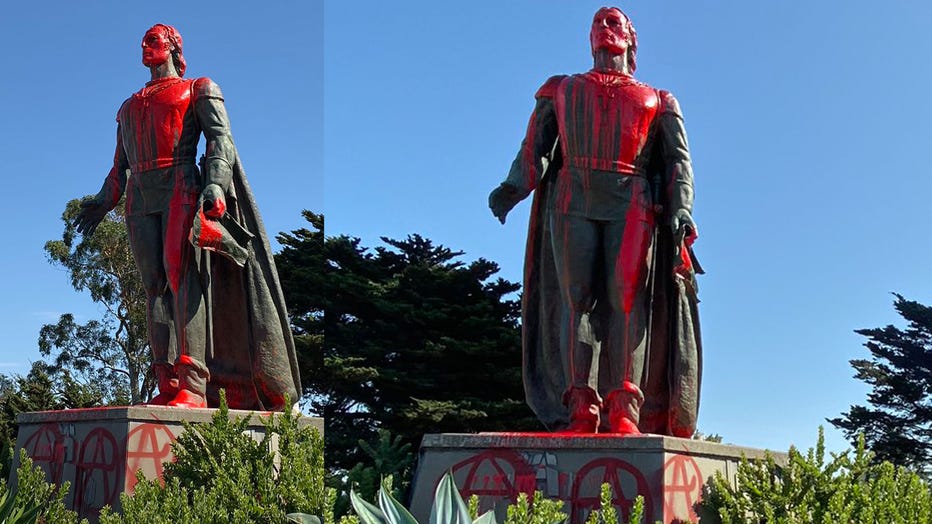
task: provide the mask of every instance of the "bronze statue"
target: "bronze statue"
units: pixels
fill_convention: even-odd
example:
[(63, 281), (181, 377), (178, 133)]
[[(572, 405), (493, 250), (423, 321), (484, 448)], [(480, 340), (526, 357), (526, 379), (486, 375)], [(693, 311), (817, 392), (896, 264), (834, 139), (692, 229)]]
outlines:
[(538, 90), (526, 137), (505, 181), (489, 195), (490, 210), (502, 223), (514, 205), (535, 190), (525, 264), (523, 314), (524, 378), (528, 403), (546, 426), (574, 433), (608, 432), (621, 434), (656, 433), (687, 437), (695, 431), (701, 369), (701, 357), (695, 277), (700, 270), (690, 247), (698, 234), (692, 219), (693, 177), (680, 107), (672, 95), (635, 80), (637, 36), (631, 21), (619, 8), (602, 8), (594, 15), (590, 35), (594, 65), (588, 73), (552, 77)]
[[(186, 67), (181, 36), (172, 26), (157, 24), (148, 30), (142, 39), (142, 61), (151, 71), (151, 81), (125, 101), (117, 113), (117, 143), (113, 166), (97, 196), (85, 199), (75, 223), (80, 234), (91, 235), (105, 215), (126, 195), (126, 221), (130, 243), (147, 295), (147, 327), (159, 392), (150, 403), (186, 407), (215, 406), (219, 388), (224, 388), (231, 408), (277, 410), (286, 408), (285, 398), (296, 401), (301, 390), (294, 345), (284, 301), (267, 236), (233, 142), (221, 91), (209, 78), (183, 79)], [(201, 133), (208, 141), (199, 169), (195, 159)]]

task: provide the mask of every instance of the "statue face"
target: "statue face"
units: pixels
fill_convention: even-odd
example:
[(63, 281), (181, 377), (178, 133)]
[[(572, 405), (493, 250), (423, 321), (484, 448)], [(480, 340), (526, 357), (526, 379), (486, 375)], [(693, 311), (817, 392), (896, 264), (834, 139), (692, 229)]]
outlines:
[(593, 19), (590, 35), (590, 40), (593, 53), (603, 48), (613, 54), (623, 54), (627, 52), (630, 38), (626, 28), (627, 18), (618, 8), (601, 8), (596, 13)]
[(173, 46), (165, 34), (164, 31), (158, 28), (151, 28), (144, 36), (142, 42), (142, 61), (145, 66), (149, 67), (153, 67), (161, 65), (171, 59), (171, 53)]

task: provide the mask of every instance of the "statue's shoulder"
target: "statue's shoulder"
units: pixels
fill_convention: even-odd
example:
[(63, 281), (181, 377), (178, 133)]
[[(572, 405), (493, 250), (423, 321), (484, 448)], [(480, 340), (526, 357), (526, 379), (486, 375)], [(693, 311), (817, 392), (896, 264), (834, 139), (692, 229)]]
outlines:
[(200, 77), (193, 81), (192, 91), (195, 100), (203, 98), (213, 98), (222, 100), (223, 96), (219, 86), (208, 77)]
[(558, 87), (563, 80), (567, 78), (567, 75), (556, 75), (551, 77), (540, 87), (535, 95), (536, 99), (545, 98), (553, 98), (556, 94)]
[(682, 115), (678, 101), (673, 94), (665, 90), (658, 90), (661, 107), (661, 111), (672, 113), (678, 115)]

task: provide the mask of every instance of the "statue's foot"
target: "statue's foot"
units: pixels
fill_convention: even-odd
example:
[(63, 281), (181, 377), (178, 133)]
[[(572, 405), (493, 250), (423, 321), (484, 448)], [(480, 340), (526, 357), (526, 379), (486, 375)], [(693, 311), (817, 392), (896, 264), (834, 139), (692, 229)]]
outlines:
[(611, 433), (623, 435), (640, 435), (641, 433), (638, 428), (636, 423), (627, 417), (622, 416), (614, 419), (610, 420), (610, 428), (609, 432)]
[(168, 406), (187, 408), (206, 408), (207, 405), (205, 397), (189, 390), (185, 389), (181, 389), (175, 397), (175, 398), (167, 403)]
[(146, 405), (155, 405), (164, 406), (169, 404), (177, 395), (178, 391), (177, 390), (173, 392), (161, 392), (147, 402)]

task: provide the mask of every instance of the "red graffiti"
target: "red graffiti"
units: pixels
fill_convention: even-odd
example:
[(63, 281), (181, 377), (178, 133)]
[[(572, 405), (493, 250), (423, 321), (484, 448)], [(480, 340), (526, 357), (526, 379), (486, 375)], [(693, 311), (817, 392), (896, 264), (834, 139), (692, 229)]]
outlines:
[(111, 432), (103, 428), (96, 428), (89, 433), (81, 445), (76, 464), (75, 508), (81, 517), (96, 517), (104, 505), (112, 505), (116, 500), (119, 490), (117, 479), (118, 473), (117, 459), (119, 454), (116, 440)]
[(600, 492), (602, 483), (608, 483), (612, 490), (613, 495), (612, 504), (620, 510), (624, 518), (628, 517), (636, 497), (640, 495), (644, 498), (646, 522), (654, 522), (652, 498), (648, 482), (639, 469), (624, 460), (612, 458), (599, 458), (588, 463), (578, 470), (573, 484), (571, 502), (573, 522), (584, 522), (591, 511), (600, 507)]
[(175, 437), (165, 425), (160, 423), (143, 423), (136, 427), (128, 433), (126, 441), (126, 493), (133, 494), (136, 483), (136, 473), (139, 469), (154, 471), (156, 478), (162, 479), (163, 474), (163, 463), (172, 457), (171, 444), (175, 441)]
[(696, 462), (692, 457), (685, 455), (674, 455), (664, 463), (663, 476), (664, 490), (664, 508), (665, 522), (671, 522), (676, 518), (691, 521), (698, 521), (694, 506), (701, 500), (701, 490), (703, 483), (703, 477)]
[(61, 484), (63, 466), (65, 459), (65, 452), (64, 437), (56, 423), (49, 423), (41, 426), (27, 439), (23, 447), (36, 465), (42, 467), (45, 471), (50, 482), (56, 484)]
[(480, 497), (480, 510), (490, 509), (494, 503), (499, 501), (516, 502), (519, 493), (533, 494), (536, 488), (536, 474), (520, 454), (513, 450), (492, 449), (484, 451), (470, 458), (457, 463), (451, 468), (455, 479), (462, 479), (460, 492), (465, 499), (475, 494)]

